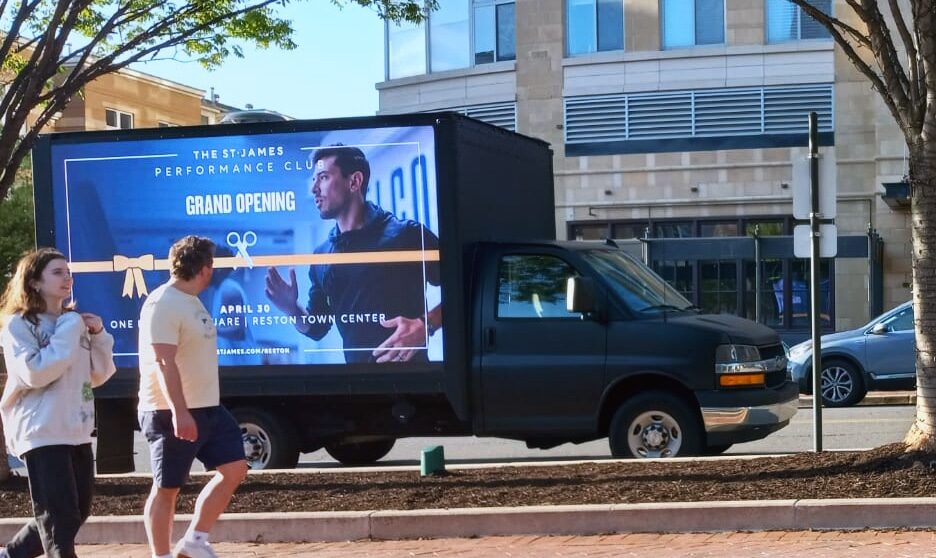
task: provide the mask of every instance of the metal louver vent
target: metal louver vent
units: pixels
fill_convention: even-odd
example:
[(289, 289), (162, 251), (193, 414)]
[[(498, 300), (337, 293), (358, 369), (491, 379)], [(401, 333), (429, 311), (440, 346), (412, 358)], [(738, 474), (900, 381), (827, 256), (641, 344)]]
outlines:
[(472, 118), (512, 131), (516, 130), (516, 102), (501, 103), (469, 106), (457, 110), (461, 113)]
[(819, 114), (819, 132), (833, 132), (832, 84), (752, 88), (733, 88), (650, 93), (570, 97), (565, 99), (565, 143), (573, 144), (653, 139), (738, 136), (750, 135), (807, 133), (807, 113), (814, 110)]

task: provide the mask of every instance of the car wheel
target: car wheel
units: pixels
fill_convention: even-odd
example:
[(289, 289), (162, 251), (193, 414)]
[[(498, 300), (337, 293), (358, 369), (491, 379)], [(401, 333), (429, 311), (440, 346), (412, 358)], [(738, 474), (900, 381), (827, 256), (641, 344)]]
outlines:
[(335, 459), (345, 465), (368, 465), (374, 463), (388, 454), (395, 444), (395, 438), (389, 438), (359, 442), (349, 442), (343, 441), (325, 445), (325, 448), (327, 453)]
[(240, 426), (243, 442), (245, 455), (250, 470), (281, 469), (288, 469), (295, 468), (299, 459), (299, 449), (298, 438), (291, 426), (280, 418), (265, 410), (257, 408), (239, 408), (231, 411)]
[(847, 361), (839, 359), (832, 359), (824, 363), (820, 378), (820, 387), (824, 406), (833, 407), (847, 407), (857, 403), (867, 394), (861, 374), (853, 364)]
[(668, 392), (651, 391), (635, 395), (621, 404), (611, 421), (609, 429), (609, 443), (613, 457), (638, 458), (661, 458), (696, 455), (701, 453), (703, 433), (700, 421), (693, 409), (682, 399)]

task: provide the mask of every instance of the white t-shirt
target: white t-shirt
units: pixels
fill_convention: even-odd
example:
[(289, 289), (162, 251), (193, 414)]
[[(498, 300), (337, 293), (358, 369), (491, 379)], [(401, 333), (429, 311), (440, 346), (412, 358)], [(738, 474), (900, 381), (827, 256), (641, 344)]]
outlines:
[(159, 379), (161, 373), (152, 344), (168, 344), (177, 346), (175, 362), (178, 367), (186, 404), (189, 409), (217, 406), (220, 402), (219, 389), (216, 329), (212, 318), (198, 298), (183, 292), (167, 283), (162, 285), (150, 293), (141, 311), (139, 327), (139, 364), (141, 376), (138, 407), (139, 411), (167, 410), (171, 407), (160, 386)]

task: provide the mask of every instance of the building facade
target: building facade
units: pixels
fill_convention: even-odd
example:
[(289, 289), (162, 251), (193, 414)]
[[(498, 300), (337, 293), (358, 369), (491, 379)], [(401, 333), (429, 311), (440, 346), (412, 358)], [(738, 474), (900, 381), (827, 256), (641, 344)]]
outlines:
[[(554, 152), (557, 234), (560, 239), (643, 238), (650, 265), (704, 310), (752, 317), (793, 336), (809, 329), (809, 261), (793, 257), (793, 164), (807, 153), (807, 113), (818, 112), (821, 154), (833, 172), (837, 195), (838, 257), (822, 262), (822, 320), (825, 328), (843, 330), (860, 326), (876, 314), (909, 299), (911, 273), (908, 199), (899, 191), (908, 167), (901, 135), (877, 95), (822, 28), (785, 0), (443, 0), (425, 25), (387, 26), (386, 80), (378, 84), (381, 114), (451, 109), (549, 142)], [(850, 11), (843, 0), (815, 0), (818, 8), (842, 14)]]
[(180, 126), (218, 123), (226, 112), (235, 109), (213, 100), (205, 100), (205, 91), (131, 69), (125, 68), (113, 73), (102, 76), (82, 88), (82, 95), (73, 98), (52, 125), (51, 130), (55, 132)]

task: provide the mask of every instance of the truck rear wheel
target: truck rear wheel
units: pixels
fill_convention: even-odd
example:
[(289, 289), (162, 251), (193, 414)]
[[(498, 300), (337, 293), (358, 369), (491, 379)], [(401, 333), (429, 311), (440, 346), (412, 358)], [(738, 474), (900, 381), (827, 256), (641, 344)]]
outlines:
[(359, 442), (347, 442), (343, 441), (326, 445), (325, 448), (328, 454), (341, 463), (347, 465), (366, 465), (374, 463), (388, 454), (393, 447), (396, 440), (392, 438)]
[(701, 452), (703, 445), (703, 434), (700, 422), (689, 405), (680, 398), (670, 393), (661, 391), (651, 391), (635, 395), (621, 404), (611, 421), (609, 431), (609, 443), (613, 457), (632, 458), (660, 458), (697, 455)]
[(266, 410), (258, 408), (245, 407), (232, 410), (232, 413), (238, 422), (242, 433), (245, 454), (249, 468), (255, 470), (296, 468), (299, 458), (299, 448), (298, 437), (290, 424), (281, 418)]

